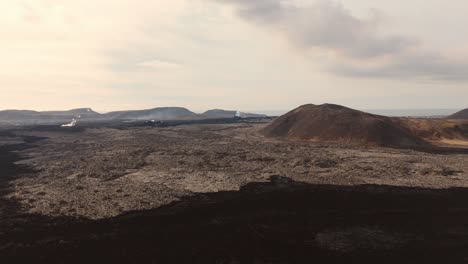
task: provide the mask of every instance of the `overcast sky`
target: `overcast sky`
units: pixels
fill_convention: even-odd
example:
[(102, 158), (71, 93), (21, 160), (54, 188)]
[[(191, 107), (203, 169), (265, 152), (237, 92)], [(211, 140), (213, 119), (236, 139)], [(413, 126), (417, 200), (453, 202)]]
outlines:
[(281, 110), (293, 108), (306, 103), (337, 103), (360, 109), (433, 108), (468, 108), (468, 21), (466, 0), (266, 0), (62, 0), (10, 0), (0, 2), (0, 109), (25, 109), (46, 110), (91, 107), (99, 111), (148, 108), (162, 106), (183, 106), (196, 111), (217, 108), (248, 110)]

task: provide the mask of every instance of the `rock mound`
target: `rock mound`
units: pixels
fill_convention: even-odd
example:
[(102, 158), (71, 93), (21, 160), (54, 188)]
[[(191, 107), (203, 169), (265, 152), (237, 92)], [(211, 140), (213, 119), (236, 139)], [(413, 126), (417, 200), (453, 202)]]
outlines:
[(468, 119), (468, 108), (467, 108), (447, 117), (447, 119)]
[(370, 114), (338, 105), (330, 104), (316, 105), (308, 104), (295, 109), (284, 115), (278, 118), (272, 123), (263, 129), (262, 132), (265, 136), (272, 137), (283, 138), (289, 140), (339, 142), (351, 144), (402, 147), (409, 147), (422, 146), (427, 144), (425, 141), (412, 134), (410, 131), (400, 124), (399, 120), (388, 117)]

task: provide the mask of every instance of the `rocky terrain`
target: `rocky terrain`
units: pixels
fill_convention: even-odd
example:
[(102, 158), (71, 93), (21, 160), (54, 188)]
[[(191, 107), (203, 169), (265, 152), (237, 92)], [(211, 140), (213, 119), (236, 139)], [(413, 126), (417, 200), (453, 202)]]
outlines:
[(148, 126), (81, 126), (69, 128), (50, 126), (9, 129), (0, 135), (2, 169), (0, 211), (0, 258), (9, 262), (79, 263), (92, 261), (177, 263), (273, 263), (306, 262), (313, 258), (328, 263), (354, 259), (362, 263), (415, 261), (466, 260), (464, 246), (468, 241), (466, 223), (468, 208), (464, 202), (468, 196), (468, 148), (431, 148), (424, 151), (314, 142), (292, 142), (264, 137), (260, 132), (267, 124), (240, 120), (230, 124), (190, 124), (176, 123), (162, 127)]
[(34, 176), (20, 177), (11, 183), (15, 191), (7, 197), (19, 201), (28, 212), (52, 215), (66, 215), (99, 218), (113, 216), (129, 210), (155, 208), (192, 193), (237, 190), (244, 184), (254, 181), (264, 182), (274, 175), (287, 176), (294, 180), (317, 184), (378, 184), (442, 188), (457, 186), (465, 186), (468, 169), (464, 155), (447, 155), (443, 156), (407, 150), (352, 148), (305, 143), (291, 143), (266, 140), (256, 133), (258, 125), (207, 125), (160, 128), (132, 128), (128, 129), (98, 128), (76, 132), (63, 130), (34, 132), (18, 131), (17, 134), (44, 138), (36, 146), (21, 153), (26, 159), (17, 163), (35, 170)]
[(451, 145), (468, 146), (468, 121), (462, 120), (450, 120), (439, 118), (441, 119), (419, 118), (399, 118), (400, 125), (408, 129), (414, 135), (434, 145)]

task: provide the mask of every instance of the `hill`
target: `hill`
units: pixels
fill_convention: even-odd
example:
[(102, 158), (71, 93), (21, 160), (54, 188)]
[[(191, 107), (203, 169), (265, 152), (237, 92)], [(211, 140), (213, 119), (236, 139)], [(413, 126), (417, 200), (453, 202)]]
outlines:
[(425, 141), (416, 136), (404, 126), (402, 126), (398, 119), (366, 113), (338, 105), (329, 104), (317, 105), (308, 104), (295, 109), (277, 119), (262, 130), (263, 134), (268, 137), (284, 138), (290, 140), (339, 142), (352, 144), (385, 146), (408, 147), (422, 146), (427, 145)]
[(447, 117), (447, 119), (468, 119), (468, 108), (467, 108)]
[(214, 109), (207, 111), (200, 115), (203, 117), (208, 118), (230, 118), (234, 117), (251, 118), (257, 118), (266, 117), (266, 115), (250, 113), (246, 113), (232, 110)]
[(42, 111), (44, 112), (25, 110), (8, 110), (0, 111), (0, 124), (30, 125), (33, 124), (59, 124), (65, 122), (69, 122), (74, 119), (78, 120), (95, 121), (105, 121), (114, 120), (118, 121), (137, 120), (193, 120), (227, 118), (241, 117), (246, 118), (267, 117), (264, 115), (217, 109), (207, 111), (202, 114), (197, 114), (183, 107), (159, 107), (154, 109), (139, 110), (117, 111), (101, 114), (92, 110), (91, 108), (81, 108), (64, 111)]
[(111, 112), (103, 115), (102, 118), (107, 119), (120, 119), (125, 120), (123, 119), (142, 120), (149, 120), (153, 119), (158, 120), (181, 119), (185, 119), (194, 117), (197, 115), (185, 108), (179, 107), (160, 107), (146, 110), (141, 110), (121, 111)]
[(101, 115), (90, 108), (77, 108), (79, 109), (75, 109), (64, 111), (48, 111), (40, 112), (40, 113), (45, 115), (62, 116), (71, 116), (75, 115), (88, 116), (96, 116)]
[(399, 120), (402, 126), (406, 127), (409, 130), (416, 136), (437, 145), (439, 144), (464, 146), (468, 145), (468, 120), (442, 119), (409, 118), (400, 118)]
[(0, 120), (8, 121), (12, 120), (31, 119), (38, 116), (40, 113), (41, 112), (26, 110), (2, 110), (4, 111), (0, 111)]
[(59, 123), (61, 122), (68, 121), (74, 118), (97, 118), (101, 115), (89, 108), (81, 108), (65, 111), (42, 111), (44, 112), (25, 110), (8, 110), (0, 111), (0, 122), (6, 122), (24, 124), (38, 124), (36, 123), (45, 124)]

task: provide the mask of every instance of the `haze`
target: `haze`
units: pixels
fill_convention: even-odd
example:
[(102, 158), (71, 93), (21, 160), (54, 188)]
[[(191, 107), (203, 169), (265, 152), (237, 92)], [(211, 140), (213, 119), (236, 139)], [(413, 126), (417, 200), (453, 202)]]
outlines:
[(0, 17), (2, 41), (0, 45), (0, 108), (46, 110), (91, 107), (99, 111), (148, 108), (162, 106), (182, 106), (198, 111), (215, 108), (250, 110), (276, 110), (291, 109), (302, 104), (331, 102), (361, 109), (464, 108), (468, 97), (468, 39), (464, 28), (468, 23), (468, 2), (461, 0), (444, 1), (440, 0), (385, 1), (355, 0), (284, 1), (276, 0), (175, 0), (167, 1), (119, 0), (80, 1), (62, 0), (12, 0), (0, 2)]

